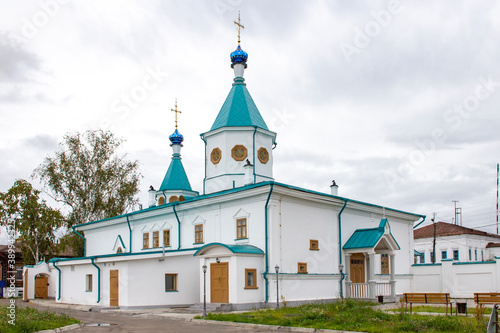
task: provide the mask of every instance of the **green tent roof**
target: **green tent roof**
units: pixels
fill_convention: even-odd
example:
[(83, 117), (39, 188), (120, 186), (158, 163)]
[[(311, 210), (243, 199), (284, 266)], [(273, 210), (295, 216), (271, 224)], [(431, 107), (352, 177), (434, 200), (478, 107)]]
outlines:
[(260, 113), (241, 78), (236, 78), (232, 88), (227, 97), (217, 117), (210, 130), (211, 131), (223, 127), (231, 127), (254, 126), (268, 130), (268, 128)]
[(190, 184), (181, 160), (180, 156), (173, 156), (170, 165), (159, 189), (160, 191), (169, 190), (185, 190), (192, 191)]

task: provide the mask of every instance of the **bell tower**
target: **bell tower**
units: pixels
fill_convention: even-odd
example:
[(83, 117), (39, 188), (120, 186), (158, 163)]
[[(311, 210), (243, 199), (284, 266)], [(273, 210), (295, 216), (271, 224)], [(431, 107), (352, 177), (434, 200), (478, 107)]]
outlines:
[(204, 190), (205, 194), (221, 191), (254, 183), (273, 180), (273, 150), (276, 144), (276, 133), (269, 130), (265, 122), (246, 87), (244, 76), (244, 71), (247, 67), (248, 53), (241, 48), (240, 41), (240, 33), (243, 26), (238, 15), (238, 21), (233, 22), (238, 26), (238, 47), (230, 54), (231, 64), (235, 75), (231, 89), (216, 118), (210, 130), (200, 135), (205, 144), (205, 167)]

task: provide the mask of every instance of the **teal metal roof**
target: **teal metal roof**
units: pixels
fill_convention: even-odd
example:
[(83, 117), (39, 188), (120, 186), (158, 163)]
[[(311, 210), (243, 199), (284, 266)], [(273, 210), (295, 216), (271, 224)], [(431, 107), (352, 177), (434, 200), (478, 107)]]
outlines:
[(116, 216), (95, 221), (91, 221), (74, 226), (75, 228), (90, 225), (133, 215), (139, 215), (145, 212), (155, 210), (167, 209), (168, 207), (185, 204), (190, 202), (199, 201), (209, 198), (220, 196), (227, 195), (265, 186), (273, 185), (313, 194), (320, 195), (326, 197), (335, 198), (372, 207), (383, 208), (390, 211), (402, 213), (424, 218), (426, 216), (399, 210), (365, 202), (329, 194), (306, 189), (299, 187), (273, 181), (267, 181), (258, 183), (246, 185), (240, 187), (207, 194), (200, 195), (195, 197), (188, 198), (187, 196), (185, 202), (177, 202), (167, 203), (163, 205), (150, 207), (124, 214)]
[(217, 117), (210, 130), (211, 131), (223, 127), (230, 127), (253, 126), (269, 130), (245, 85), (242, 78), (236, 78), (232, 88), (227, 97)]
[(170, 165), (164, 178), (159, 189), (160, 191), (167, 190), (185, 190), (192, 191), (190, 184), (181, 160), (180, 156), (175, 156), (175, 154), (172, 158)]
[(252, 245), (227, 244), (219, 243), (209, 243), (198, 249), (193, 255), (194, 256), (195, 256), (201, 251), (207, 248), (207, 247), (220, 246), (224, 247), (228, 249), (233, 253), (257, 254), (264, 254), (264, 252), (260, 249), (259, 248)]
[[(376, 246), (384, 234), (386, 224), (388, 223), (388, 219), (382, 219), (378, 228), (357, 229), (348, 240), (343, 247), (344, 250), (351, 249), (368, 248), (372, 248)], [(399, 249), (399, 246), (394, 238), (390, 232), (390, 236), (391, 236)]]

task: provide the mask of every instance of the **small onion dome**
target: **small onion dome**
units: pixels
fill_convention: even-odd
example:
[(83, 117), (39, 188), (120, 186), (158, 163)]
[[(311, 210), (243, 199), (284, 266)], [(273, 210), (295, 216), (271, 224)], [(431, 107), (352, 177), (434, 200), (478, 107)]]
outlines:
[(232, 63), (232, 67), (236, 64), (245, 64), (245, 69), (246, 67), (246, 62), (248, 58), (248, 53), (247, 53), (244, 51), (242, 49), (240, 45), (238, 45), (236, 50), (231, 53), (230, 56)]
[(169, 136), (169, 140), (173, 143), (171, 144), (181, 144), (183, 141), (183, 135), (179, 133), (177, 129), (176, 128), (173, 134)]

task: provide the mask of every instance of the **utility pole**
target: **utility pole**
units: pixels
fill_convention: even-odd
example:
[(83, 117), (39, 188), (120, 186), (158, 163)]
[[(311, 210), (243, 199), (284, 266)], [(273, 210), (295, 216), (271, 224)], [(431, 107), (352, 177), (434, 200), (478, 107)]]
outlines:
[(497, 189), (496, 208), (496, 229), (498, 235), (499, 233), (499, 170), (499, 163), (497, 163)]
[(454, 220), (454, 224), (458, 225), (457, 212), (456, 204), (460, 201), (454, 200), (451, 201), (454, 203), (454, 216), (455, 216)]
[(436, 213), (433, 213), (433, 217), (432, 220), (434, 229), (433, 246), (433, 254), (431, 259), (432, 263), (435, 263), (436, 259), (436, 226), (435, 217)]

